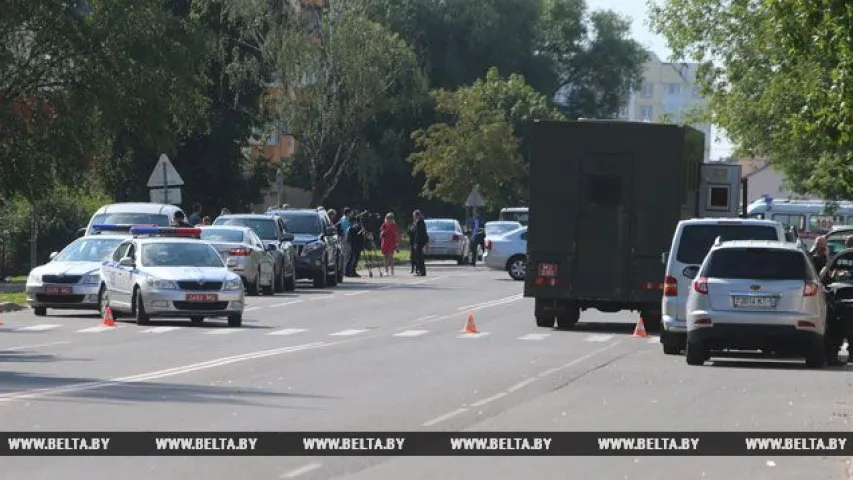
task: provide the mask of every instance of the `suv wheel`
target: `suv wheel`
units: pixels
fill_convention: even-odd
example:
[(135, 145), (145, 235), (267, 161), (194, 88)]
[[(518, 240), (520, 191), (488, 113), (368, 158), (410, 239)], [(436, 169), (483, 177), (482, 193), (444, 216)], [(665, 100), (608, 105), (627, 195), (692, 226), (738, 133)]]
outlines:
[(815, 342), (805, 354), (805, 362), (807, 367), (818, 369), (823, 368), (827, 362), (827, 351), (823, 342)]
[[(284, 282), (285, 278), (284, 277), (285, 274), (283, 264), (279, 270), (278, 274), (274, 274), (274, 292), (277, 293), (285, 291), (285, 287)], [(275, 268), (274, 271), (275, 273)]]
[(691, 341), (688, 339), (686, 346), (686, 361), (688, 365), (702, 366), (707, 358), (707, 352), (703, 343), (699, 341)]
[(313, 283), (313, 287), (319, 289), (326, 288), (327, 284), (328, 276), (327, 271), (327, 267), (324, 263), (320, 271), (315, 272)]
[(661, 331), (662, 342), (663, 346), (663, 352), (667, 355), (678, 355), (682, 353), (683, 347), (683, 339), (682, 335), (672, 334), (665, 331)]

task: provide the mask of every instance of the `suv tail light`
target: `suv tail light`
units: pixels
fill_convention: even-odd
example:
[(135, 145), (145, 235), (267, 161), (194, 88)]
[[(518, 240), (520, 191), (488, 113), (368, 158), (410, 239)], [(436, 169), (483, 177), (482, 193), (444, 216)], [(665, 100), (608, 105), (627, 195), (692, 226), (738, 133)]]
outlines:
[(485, 241), (485, 249), (489, 250), (492, 248), (493, 244), (492, 240), (490, 239)]
[(451, 240), (455, 242), (460, 240), (460, 236), (458, 235), (453, 235), (451, 238)]
[(663, 291), (664, 296), (677, 296), (678, 292), (677, 279), (672, 276), (666, 276), (664, 283), (664, 293)]
[(707, 295), (708, 293), (708, 282), (707, 278), (699, 278), (694, 281), (693, 285), (696, 292), (700, 294)]
[(250, 256), (252, 252), (248, 249), (242, 248), (236, 248), (238, 249), (233, 249), (230, 251), (230, 255), (233, 256)]
[(819, 287), (817, 283), (812, 281), (806, 281), (804, 286), (803, 293), (803, 297), (809, 297), (817, 295), (818, 291), (819, 291)]

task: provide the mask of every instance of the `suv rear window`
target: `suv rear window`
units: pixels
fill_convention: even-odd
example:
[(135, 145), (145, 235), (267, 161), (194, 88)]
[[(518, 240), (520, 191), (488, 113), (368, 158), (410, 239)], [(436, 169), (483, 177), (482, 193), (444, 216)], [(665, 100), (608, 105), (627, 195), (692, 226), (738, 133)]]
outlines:
[(771, 226), (741, 225), (687, 225), (683, 228), (681, 238), (676, 257), (678, 262), (690, 265), (700, 265), (712, 247), (716, 238), (721, 237), (723, 241), (744, 240), (764, 240), (775, 241), (779, 240), (776, 228)]
[(714, 251), (701, 276), (711, 278), (747, 279), (768, 280), (804, 280), (809, 278), (805, 255), (800, 252), (794, 252), (776, 249), (758, 248), (747, 248), (743, 249), (723, 249)]

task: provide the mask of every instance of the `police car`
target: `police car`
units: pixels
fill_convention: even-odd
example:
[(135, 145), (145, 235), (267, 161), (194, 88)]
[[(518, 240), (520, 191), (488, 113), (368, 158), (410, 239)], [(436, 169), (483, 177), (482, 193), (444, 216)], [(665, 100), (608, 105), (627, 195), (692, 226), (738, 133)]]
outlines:
[(148, 324), (152, 318), (189, 318), (194, 323), (202, 323), (206, 317), (227, 317), (229, 327), (241, 327), (245, 302), (242, 279), (227, 268), (218, 251), (210, 244), (200, 240), (201, 229), (173, 227), (135, 227), (130, 229), (131, 237), (119, 245), (111, 257), (101, 266), (101, 296), (104, 307), (108, 306), (116, 315), (131, 315), (139, 325)]
[[(101, 284), (100, 269), (103, 263), (113, 252), (118, 245), (128, 237), (121, 234), (122, 227), (110, 226), (101, 230), (101, 225), (93, 225), (97, 232), (111, 232), (94, 236), (78, 238), (59, 252), (53, 252), (48, 263), (34, 268), (29, 274), (25, 289), (28, 303), (36, 316), (45, 316), (48, 308), (60, 309), (89, 310), (98, 309), (101, 304), (99, 296), (99, 288)], [(130, 225), (123, 230), (130, 231)]]

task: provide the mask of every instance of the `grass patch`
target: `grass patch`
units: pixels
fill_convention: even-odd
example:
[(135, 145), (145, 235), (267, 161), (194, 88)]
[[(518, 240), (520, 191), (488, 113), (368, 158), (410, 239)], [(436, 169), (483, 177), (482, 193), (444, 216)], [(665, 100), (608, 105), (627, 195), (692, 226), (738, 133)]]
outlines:
[(9, 303), (7, 302), (15, 303), (21, 305), (26, 305), (26, 292), (9, 292), (7, 293), (0, 293), (0, 303)]
[(11, 277), (8, 281), (8, 283), (26, 283), (27, 279), (27, 276), (23, 275), (24, 276), (19, 276)]

